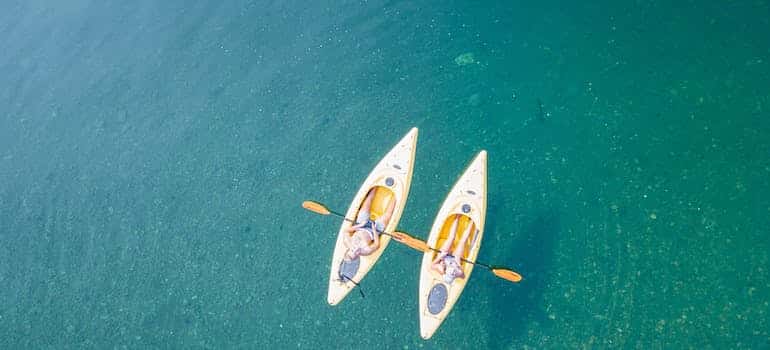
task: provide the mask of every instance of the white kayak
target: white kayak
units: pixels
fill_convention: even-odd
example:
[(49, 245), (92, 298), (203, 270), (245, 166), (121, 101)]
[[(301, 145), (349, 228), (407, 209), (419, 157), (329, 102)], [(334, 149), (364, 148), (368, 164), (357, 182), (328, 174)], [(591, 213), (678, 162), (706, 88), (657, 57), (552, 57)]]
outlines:
[[(462, 258), (475, 262), (480, 248), (484, 230), (487, 194), (487, 151), (481, 151), (462, 174), (445, 199), (436, 217), (428, 238), (427, 243), (431, 248), (440, 249), (449, 236), (450, 229), (457, 214), (459, 218), (455, 239), (452, 245), (452, 251), (461, 239), (461, 234), (470, 224), (472, 232), (466, 242), (466, 246)], [(464, 289), (475, 265), (463, 261), (460, 266), (465, 274), (465, 278), (457, 278), (451, 283), (445, 283), (442, 274), (432, 268), (432, 263), (438, 253), (434, 251), (424, 253), (421, 268), (419, 290), (419, 311), (421, 336), (425, 339), (429, 339), (436, 331), (450, 312)]]
[[(354, 197), (345, 215), (350, 220), (355, 220), (363, 202), (370, 190), (374, 188), (375, 192), (370, 211), (370, 219), (375, 220), (384, 213), (390, 200), (395, 199), (395, 207), (391, 218), (385, 228), (385, 232), (393, 232), (396, 228), (401, 217), (406, 203), (410, 187), (413, 170), (418, 132), (418, 128), (412, 128), (384, 157), (375, 167), (363, 183)], [(353, 225), (351, 221), (343, 220), (332, 257), (329, 279), (329, 285), (327, 302), (331, 305), (336, 305), (362, 280), (378, 260), (390, 242), (391, 237), (387, 235), (380, 235), (380, 247), (369, 255), (361, 256), (347, 263), (343, 258), (348, 249), (343, 242), (346, 235), (351, 236), (346, 230)]]

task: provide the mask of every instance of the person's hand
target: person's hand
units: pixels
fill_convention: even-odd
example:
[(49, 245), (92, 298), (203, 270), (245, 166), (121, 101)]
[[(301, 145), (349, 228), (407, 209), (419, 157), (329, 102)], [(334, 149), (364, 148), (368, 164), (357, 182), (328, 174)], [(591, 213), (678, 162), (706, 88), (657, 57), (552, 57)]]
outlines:
[(362, 224), (353, 224), (352, 226), (347, 229), (351, 233), (355, 231), (361, 227), (362, 227)]
[(439, 260), (443, 261), (443, 258), (447, 256), (448, 254), (448, 252), (443, 250), (441, 250), (438, 256), (437, 260)]
[(373, 241), (378, 248), (379, 246), (380, 234), (378, 233), (377, 224), (375, 221), (372, 225), (373, 231)]

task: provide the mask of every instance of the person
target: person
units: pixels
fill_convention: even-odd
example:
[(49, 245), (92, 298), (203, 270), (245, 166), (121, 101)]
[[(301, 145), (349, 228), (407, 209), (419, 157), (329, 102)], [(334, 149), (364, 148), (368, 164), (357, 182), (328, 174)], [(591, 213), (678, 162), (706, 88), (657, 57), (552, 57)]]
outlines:
[(461, 266), (462, 258), (464, 254), (467, 241), (472, 230), (472, 224), (468, 224), (460, 240), (450, 256), (449, 252), (456, 237), (457, 229), (461, 215), (456, 214), (450, 230), (448, 239), (444, 241), (439, 253), (432, 263), (432, 268), (443, 276), (444, 282), (451, 284), (457, 278), (465, 278), (464, 271)]
[(360, 256), (366, 256), (371, 254), (379, 248), (380, 238), (380, 234), (384, 231), (392, 216), (395, 206), (395, 199), (391, 199), (384, 214), (374, 221), (371, 220), (371, 205), (377, 188), (372, 188), (368, 193), (358, 214), (356, 220), (356, 224), (346, 229), (349, 234), (345, 236), (343, 242), (348, 249), (344, 258), (347, 262), (354, 260)]

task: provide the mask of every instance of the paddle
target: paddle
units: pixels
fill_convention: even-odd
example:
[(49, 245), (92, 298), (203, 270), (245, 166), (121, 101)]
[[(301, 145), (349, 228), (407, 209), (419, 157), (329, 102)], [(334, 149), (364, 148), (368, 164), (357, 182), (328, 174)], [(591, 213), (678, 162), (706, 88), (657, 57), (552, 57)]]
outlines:
[[(521, 275), (509, 269), (502, 267), (494, 267), (478, 261), (471, 261), (461, 257), (460, 259), (464, 262), (484, 267), (489, 270), (498, 277), (513, 282), (519, 282), (523, 279)], [(424, 242), (412, 237), (406, 233), (397, 231), (393, 234), (404, 236), (411, 240), (416, 241), (408, 243), (402, 242), (411, 247), (424, 252), (430, 250), (441, 253), (441, 251), (435, 248), (429, 246)]]
[[(399, 242), (419, 251), (425, 252), (432, 251), (440, 252), (439, 250), (429, 246), (426, 242), (413, 237), (407, 233), (396, 231), (392, 233), (384, 232), (381, 233), (387, 235)], [(459, 258), (464, 262), (484, 267), (493, 273), (497, 277), (513, 282), (519, 282), (523, 279), (521, 275), (509, 269), (502, 267), (493, 267), (487, 264), (477, 261), (470, 261), (463, 258)], [(330, 210), (320, 203), (313, 201), (304, 201), (301, 206), (306, 209), (322, 215), (334, 215), (342, 218), (354, 224), (355, 222), (341, 214)]]
[[(350, 219), (339, 213), (330, 210), (320, 203), (315, 201), (304, 201), (301, 206), (306, 209), (322, 215), (334, 215), (339, 217), (354, 224), (355, 224), (354, 220)], [(402, 239), (406, 240), (406, 239), (412, 238), (403, 233), (397, 232), (393, 234), (386, 232), (379, 232), (392, 237), (398, 241), (410, 246), (416, 249), (420, 249), (421, 245), (413, 246), (401, 240)], [(415, 244), (423, 243), (426, 248), (428, 247), (423, 241), (415, 240), (419, 242)], [(409, 238), (401, 237), (405, 235)]]

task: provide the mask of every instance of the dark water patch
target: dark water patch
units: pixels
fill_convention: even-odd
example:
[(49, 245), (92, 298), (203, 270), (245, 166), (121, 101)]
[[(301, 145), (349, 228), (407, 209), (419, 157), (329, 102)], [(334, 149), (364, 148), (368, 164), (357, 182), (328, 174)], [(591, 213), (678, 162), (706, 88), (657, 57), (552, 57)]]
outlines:
[(509, 267), (523, 275), (524, 279), (516, 285), (508, 285), (509, 281), (487, 281), (490, 285), (486, 291), (485, 298), (489, 299), (487, 319), (489, 348), (505, 348), (515, 344), (538, 344), (538, 339), (528, 339), (526, 332), (534, 324), (540, 327), (548, 328), (552, 321), (548, 318), (549, 306), (543, 304), (543, 294), (553, 283), (554, 248), (560, 234), (561, 226), (558, 213), (552, 209), (539, 209), (510, 221), (516, 227), (520, 227), (521, 231), (514, 233), (514, 238), (496, 244), (494, 257), (503, 258), (512, 262)]

